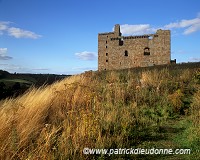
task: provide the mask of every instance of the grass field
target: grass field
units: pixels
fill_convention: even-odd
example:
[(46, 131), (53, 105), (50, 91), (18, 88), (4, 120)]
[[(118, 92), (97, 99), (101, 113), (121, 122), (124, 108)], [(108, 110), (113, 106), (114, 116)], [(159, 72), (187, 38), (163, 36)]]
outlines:
[(6, 86), (12, 86), (13, 84), (18, 82), (18, 83), (30, 85), (34, 83), (31, 82), (26, 80), (20, 79), (0, 79), (0, 82), (2, 82), (6, 84)]
[[(114, 71), (92, 72), (87, 72), (83, 74), (72, 76), (48, 86), (37, 88), (32, 88), (23, 95), (13, 99), (7, 99), (0, 102), (0, 158), (5, 160), (26, 159), (34, 160), (39, 159), (51, 160), (78, 159), (184, 159), (200, 159), (200, 67), (200, 63), (188, 64), (168, 66), (160, 66), (148, 68), (140, 68)], [(189, 148), (192, 150), (190, 155), (127, 155), (123, 154), (119, 155), (84, 155), (82, 150), (86, 147), (91, 148), (102, 148), (106, 149), (127, 148)]]

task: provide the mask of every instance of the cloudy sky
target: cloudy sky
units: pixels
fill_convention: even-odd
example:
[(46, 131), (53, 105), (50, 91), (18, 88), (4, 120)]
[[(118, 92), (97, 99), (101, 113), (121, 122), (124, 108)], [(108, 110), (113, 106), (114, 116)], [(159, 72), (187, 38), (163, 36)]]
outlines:
[(200, 61), (200, 0), (170, 0), (166, 1), (154, 0), (101, 0), (97, 1), (93, 0), (0, 0), (0, 69), (6, 70), (10, 72), (25, 73), (44, 73), (67, 74), (75, 74), (83, 72), (87, 70), (97, 70), (97, 61), (98, 43), (97, 39), (98, 33), (112, 31), (115, 24), (121, 24), (121, 31), (123, 35), (138, 35), (148, 33), (153, 33), (158, 29), (170, 29), (172, 34), (171, 41), (171, 49), (172, 53), (171, 58), (176, 59), (178, 63), (185, 62), (191, 62)]

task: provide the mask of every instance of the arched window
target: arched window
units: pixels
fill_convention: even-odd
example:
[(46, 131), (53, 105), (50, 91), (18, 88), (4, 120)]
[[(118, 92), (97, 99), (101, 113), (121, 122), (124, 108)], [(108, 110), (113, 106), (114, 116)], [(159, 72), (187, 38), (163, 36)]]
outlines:
[(128, 56), (128, 51), (126, 50), (125, 49), (124, 56)]
[(144, 50), (144, 55), (150, 55), (150, 48), (149, 47), (145, 47)]

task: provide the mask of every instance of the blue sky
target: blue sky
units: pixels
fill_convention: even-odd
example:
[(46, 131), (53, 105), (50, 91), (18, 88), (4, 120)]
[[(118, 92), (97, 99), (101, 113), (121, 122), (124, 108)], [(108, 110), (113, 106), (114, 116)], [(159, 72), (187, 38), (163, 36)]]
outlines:
[(6, 70), (10, 72), (25, 73), (43, 73), (66, 74), (75, 74), (83, 72), (87, 70), (97, 70), (98, 61), (97, 57), (98, 49), (98, 33), (112, 31), (115, 24), (121, 24), (121, 31), (123, 35), (137, 35), (149, 33), (153, 33), (158, 29), (171, 29), (171, 59), (177, 59), (177, 63), (186, 62), (191, 62), (200, 61), (200, 1), (196, 0), (170, 0), (166, 1), (156, 0), (119, 0), (101, 0), (97, 1), (91, 0), (0, 0), (0, 69)]

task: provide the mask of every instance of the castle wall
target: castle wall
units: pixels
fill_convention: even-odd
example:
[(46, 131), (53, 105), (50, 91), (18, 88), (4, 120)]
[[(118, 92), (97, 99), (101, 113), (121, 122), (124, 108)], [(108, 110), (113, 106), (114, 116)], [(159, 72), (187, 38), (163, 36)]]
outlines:
[(170, 36), (170, 30), (158, 30), (155, 34), (136, 36), (121, 36), (120, 30), (120, 26), (116, 24), (114, 32), (102, 33), (98, 34), (98, 70), (105, 70), (122, 69), (136, 67), (142, 67), (155, 65), (168, 64), (170, 63)]

